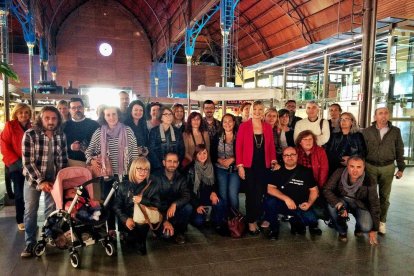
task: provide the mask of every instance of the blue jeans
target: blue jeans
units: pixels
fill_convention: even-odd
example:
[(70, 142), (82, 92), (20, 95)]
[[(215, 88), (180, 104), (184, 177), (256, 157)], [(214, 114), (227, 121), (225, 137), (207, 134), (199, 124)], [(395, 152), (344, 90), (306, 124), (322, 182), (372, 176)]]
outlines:
[(188, 203), (183, 206), (177, 209), (173, 218), (168, 219), (173, 226), (175, 231), (175, 233), (180, 234), (184, 233), (186, 231), (188, 223), (189, 223), (193, 210), (192, 206)]
[(218, 184), (218, 189), (219, 197), (224, 201), (225, 205), (238, 210), (239, 208), (239, 199), (240, 179), (237, 172), (229, 173), (227, 169), (224, 169), (216, 167), (217, 180)]
[[(340, 198), (349, 213), (353, 214), (356, 220), (355, 230), (357, 231), (368, 232), (372, 230), (373, 224), (371, 215), (368, 210), (362, 209), (355, 204), (355, 200), (347, 197)], [(333, 207), (328, 204), (328, 209), (335, 225), (335, 227), (339, 234), (347, 234), (347, 225), (346, 221), (338, 216), (337, 209)]]
[[(212, 205), (211, 220), (215, 226), (219, 226), (223, 224), (225, 222), (226, 206), (225, 206), (223, 201), (220, 199), (217, 205)], [(200, 227), (206, 222), (207, 218), (207, 214), (198, 214), (195, 207), (194, 207), (192, 219), (192, 224), (196, 227)]]
[[(26, 245), (36, 242), (37, 226), (37, 215), (39, 207), (39, 202), (42, 191), (37, 191), (35, 187), (31, 185), (25, 180), (24, 188), (24, 192), (25, 210), (24, 214), (25, 234), (25, 239)], [(55, 204), (53, 199), (50, 193), (44, 193), (44, 198), (45, 202), (44, 203), (45, 207), (44, 214), (46, 219), (55, 209)]]
[(275, 197), (269, 195), (264, 199), (265, 216), (265, 220), (269, 221), (272, 230), (278, 230), (279, 226), (278, 217), (279, 214), (287, 215), (292, 217), (291, 221), (297, 221), (305, 226), (316, 227), (318, 223), (317, 217), (312, 207), (306, 211), (304, 211), (298, 208), (296, 210), (292, 210), (288, 209), (286, 203), (280, 200)]

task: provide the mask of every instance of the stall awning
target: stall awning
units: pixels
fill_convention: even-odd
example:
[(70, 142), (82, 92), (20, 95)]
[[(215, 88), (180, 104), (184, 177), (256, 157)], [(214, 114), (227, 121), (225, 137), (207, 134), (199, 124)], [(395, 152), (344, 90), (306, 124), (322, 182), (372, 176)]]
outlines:
[(211, 87), (200, 85), (197, 91), (191, 91), (190, 98), (191, 100), (202, 101), (208, 100), (219, 101), (242, 100), (258, 100), (273, 99), (279, 101), (281, 100), (281, 89), (275, 88), (276, 89), (264, 88), (243, 88)]

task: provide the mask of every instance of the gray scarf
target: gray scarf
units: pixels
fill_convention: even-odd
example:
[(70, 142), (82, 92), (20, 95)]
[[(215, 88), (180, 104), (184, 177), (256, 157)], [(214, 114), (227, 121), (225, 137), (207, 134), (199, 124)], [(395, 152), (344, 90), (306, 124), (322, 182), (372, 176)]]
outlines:
[(362, 186), (365, 176), (365, 171), (362, 176), (358, 178), (356, 182), (350, 185), (348, 181), (349, 177), (349, 174), (347, 168), (345, 168), (341, 176), (341, 182), (343, 186), (344, 191), (347, 193), (347, 196), (354, 197), (358, 189)]
[[(160, 133), (160, 135), (162, 143), (166, 143), (166, 138), (163, 126), (162, 127), (162, 123), (159, 127)], [(176, 139), (174, 130), (172, 126), (169, 127), (171, 137), (171, 141), (174, 142), (176, 142)]]
[(197, 194), (201, 183), (205, 185), (210, 186), (214, 185), (214, 172), (213, 168), (212, 163), (207, 161), (203, 166), (199, 161), (195, 161), (194, 168), (195, 177), (193, 190), (195, 194)]

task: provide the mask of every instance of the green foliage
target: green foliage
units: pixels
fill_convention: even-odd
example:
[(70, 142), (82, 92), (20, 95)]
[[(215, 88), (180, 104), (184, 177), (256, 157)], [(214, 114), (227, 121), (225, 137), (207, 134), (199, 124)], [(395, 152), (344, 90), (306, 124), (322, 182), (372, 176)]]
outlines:
[(6, 63), (2, 62), (0, 62), (0, 72), (1, 74), (5, 74), (8, 78), (12, 79), (17, 82), (20, 82), (19, 77), (15, 71)]

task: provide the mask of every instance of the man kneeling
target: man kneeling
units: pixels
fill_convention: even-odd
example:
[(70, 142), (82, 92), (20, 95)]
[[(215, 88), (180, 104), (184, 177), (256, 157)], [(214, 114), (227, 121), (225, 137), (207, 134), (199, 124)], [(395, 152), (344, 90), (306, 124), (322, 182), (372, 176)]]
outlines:
[(354, 234), (357, 236), (362, 236), (364, 232), (369, 232), (369, 239), (371, 244), (377, 244), (377, 232), (379, 227), (380, 215), (380, 204), (377, 192), (376, 184), (374, 180), (365, 174), (365, 163), (362, 158), (355, 156), (348, 159), (346, 168), (337, 169), (325, 185), (323, 192), (328, 204), (329, 211), (339, 235), (339, 241), (347, 242), (347, 222), (349, 213), (353, 214), (356, 220), (356, 224)]
[(279, 227), (278, 214), (283, 214), (289, 217), (289, 221), (291, 225), (291, 233), (294, 234), (298, 233), (304, 235), (306, 232), (306, 226), (309, 225), (309, 232), (313, 235), (321, 235), (322, 233), (318, 226), (317, 218), (312, 208), (312, 206), (318, 196), (318, 188), (313, 176), (312, 170), (297, 164), (297, 153), (295, 148), (291, 147), (286, 147), (283, 152), (283, 156), (284, 166), (280, 169), (269, 173), (268, 182), (268, 195), (265, 201), (265, 220), (269, 221), (271, 229), (268, 237), (271, 239), (277, 239), (279, 234)]

